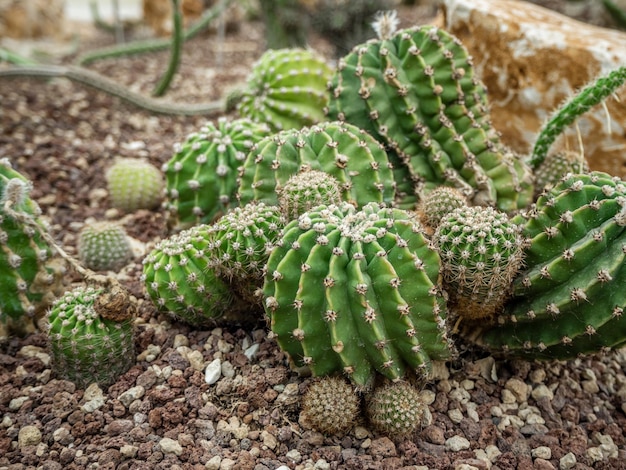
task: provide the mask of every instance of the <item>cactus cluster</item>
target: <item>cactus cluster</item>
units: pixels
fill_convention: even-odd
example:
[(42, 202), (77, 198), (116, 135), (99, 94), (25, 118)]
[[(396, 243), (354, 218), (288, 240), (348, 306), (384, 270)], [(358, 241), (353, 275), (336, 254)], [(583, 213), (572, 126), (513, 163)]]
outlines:
[(117, 224), (108, 222), (96, 222), (85, 225), (81, 230), (78, 237), (78, 250), (79, 258), (86, 267), (93, 270), (118, 270), (128, 263), (132, 259), (133, 253), (128, 236), (124, 228)]
[(112, 207), (119, 209), (125, 212), (132, 212), (142, 209), (153, 209), (159, 206), (162, 200), (164, 184), (162, 173), (158, 168), (145, 160), (129, 158), (120, 158), (109, 167), (106, 173), (107, 186)]
[(356, 425), (360, 410), (360, 397), (351, 384), (343, 378), (335, 376), (325, 376), (313, 380), (303, 396), (300, 417), (300, 421), (319, 432), (330, 435), (346, 433)]

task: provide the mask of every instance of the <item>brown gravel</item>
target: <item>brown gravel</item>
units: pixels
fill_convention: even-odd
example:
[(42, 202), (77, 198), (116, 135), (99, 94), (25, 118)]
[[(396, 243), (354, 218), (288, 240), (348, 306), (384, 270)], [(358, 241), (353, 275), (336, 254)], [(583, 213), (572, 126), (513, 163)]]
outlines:
[[(140, 254), (117, 277), (140, 300), (136, 365), (106, 390), (93, 385), (84, 391), (51, 375), (44, 334), (36, 332), (24, 338), (10, 338), (0, 343), (0, 470), (56, 469), (302, 469), (459, 469), (626, 469), (626, 351), (567, 362), (535, 363), (502, 361), (464, 352), (458, 360), (437, 369), (432, 381), (424, 386), (422, 396), (429, 406), (418, 435), (398, 442), (372, 432), (363, 420), (345, 436), (323, 436), (299, 423), (299, 399), (309, 380), (289, 370), (284, 355), (268, 337), (262, 318), (253, 328), (228, 327), (197, 331), (158, 314), (142, 296)], [(203, 123), (204, 117), (152, 116), (106, 95), (62, 80), (0, 80), (0, 157), (7, 157), (34, 182), (33, 195), (50, 221), (53, 234), (68, 252), (75, 253), (76, 235), (87, 219), (119, 219), (123, 216), (110, 208), (102, 174), (116, 156), (144, 157), (159, 166), (170, 158), (172, 145)], [(262, 53), (262, 26), (251, 22), (225, 39), (221, 67), (215, 67), (219, 46), (214, 35), (197, 38), (185, 47), (182, 66), (166, 99), (182, 102), (213, 101), (246, 77), (251, 63)], [(148, 95), (167, 59), (167, 52), (98, 62), (89, 67)], [(122, 218), (129, 233), (146, 247), (167, 235), (163, 213), (140, 211)], [(85, 39), (82, 48), (93, 47), (109, 39), (101, 34)], [(207, 368), (220, 370), (207, 384)]]

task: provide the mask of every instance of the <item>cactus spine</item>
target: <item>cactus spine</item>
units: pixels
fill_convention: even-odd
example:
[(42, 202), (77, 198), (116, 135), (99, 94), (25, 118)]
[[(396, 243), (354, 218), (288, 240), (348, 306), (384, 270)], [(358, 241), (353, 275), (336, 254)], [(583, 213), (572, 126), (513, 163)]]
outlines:
[(78, 250), (79, 258), (87, 268), (95, 270), (111, 270), (115, 271), (120, 269), (132, 259), (133, 254), (129, 239), (125, 230), (119, 225), (107, 222), (99, 222), (85, 225), (79, 234), (78, 243)]
[(140, 209), (152, 209), (159, 206), (161, 202), (164, 184), (163, 176), (158, 168), (146, 161), (128, 158), (119, 159), (107, 170), (106, 177), (109, 194), (112, 206), (126, 212), (133, 212)]

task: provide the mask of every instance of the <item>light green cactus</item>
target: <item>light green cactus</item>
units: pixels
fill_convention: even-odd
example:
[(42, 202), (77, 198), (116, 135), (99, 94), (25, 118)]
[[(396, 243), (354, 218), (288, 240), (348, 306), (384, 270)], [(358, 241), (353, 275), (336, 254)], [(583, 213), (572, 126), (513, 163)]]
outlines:
[(129, 238), (125, 230), (119, 224), (108, 222), (95, 222), (84, 226), (81, 230), (78, 236), (78, 254), (81, 261), (87, 268), (98, 271), (101, 270), (111, 270), (116, 271), (120, 269), (132, 259), (133, 253)]
[(342, 199), (340, 185), (337, 179), (325, 172), (304, 167), (296, 174), (291, 176), (284, 185), (277, 190), (278, 200), (278, 204), (286, 218), (290, 220), (298, 218), (301, 215), (319, 205), (336, 205), (341, 203)]
[(120, 158), (108, 168), (106, 174), (107, 186), (112, 207), (119, 209), (125, 212), (132, 212), (142, 209), (154, 209), (160, 205), (163, 197), (164, 182), (162, 172), (149, 162), (140, 159), (128, 158)]
[(350, 383), (341, 377), (333, 376), (325, 376), (313, 380), (307, 389), (302, 399), (302, 407), (300, 415), (300, 420), (317, 431), (327, 435), (343, 435), (357, 424), (360, 413), (360, 396)]
[(416, 208), (422, 222), (427, 229), (434, 231), (445, 216), (454, 210), (469, 205), (467, 198), (458, 190), (454, 188), (446, 186), (439, 186), (421, 196)]
[(366, 398), (365, 413), (369, 422), (375, 430), (391, 438), (406, 438), (416, 433), (422, 424), (422, 418), (427, 407), (416, 388), (407, 382), (394, 382), (377, 386)]

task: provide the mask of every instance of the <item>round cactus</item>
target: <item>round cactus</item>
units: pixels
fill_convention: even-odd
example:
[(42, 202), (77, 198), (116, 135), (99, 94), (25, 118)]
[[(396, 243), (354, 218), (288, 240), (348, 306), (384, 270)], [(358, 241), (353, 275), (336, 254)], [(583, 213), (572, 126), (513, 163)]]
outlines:
[(340, 204), (342, 200), (340, 186), (336, 178), (324, 172), (304, 167), (300, 172), (290, 177), (284, 185), (278, 191), (278, 203), (285, 216), (290, 220), (298, 218), (301, 215), (319, 205), (335, 205)]
[(39, 231), (47, 231), (39, 217), (41, 212), (39, 206), (28, 196), (32, 185), (24, 176), (12, 168), (10, 162), (3, 157), (0, 161), (0, 293), (0, 323), (6, 324), (11, 332), (24, 333), (32, 319), (44, 311), (62, 287), (62, 281), (66, 266), (58, 259), (52, 256), (51, 248)]
[(513, 280), (521, 270), (524, 258), (524, 238), (519, 225), (512, 223), (507, 215), (491, 207), (468, 206), (455, 209), (442, 219), (435, 232), (433, 240), (440, 253), (442, 264), (442, 273), (444, 289), (449, 293), (449, 307), (463, 318), (472, 320), (493, 317), (501, 308), (510, 295)]
[(443, 217), (454, 210), (468, 205), (468, 200), (461, 192), (454, 188), (443, 186), (439, 186), (420, 198), (417, 208), (420, 219), (424, 226), (432, 230), (436, 229)]
[(326, 376), (314, 380), (309, 386), (302, 399), (302, 408), (300, 416), (301, 421), (317, 431), (327, 435), (344, 434), (356, 425), (357, 419), (360, 414), (360, 398), (353, 386), (344, 379), (334, 376)]
[(406, 382), (394, 382), (377, 387), (369, 394), (366, 400), (365, 413), (372, 427), (379, 432), (393, 438), (404, 438), (413, 434), (419, 429), (426, 406), (423, 402), (417, 389)]
[(330, 98), (327, 115), (329, 120), (344, 120), (365, 130), (388, 146), (391, 161), (401, 160), (408, 168), (420, 193), (443, 184), (458, 187), (475, 205), (494, 205), (507, 212), (526, 207), (532, 200), (533, 193), (531, 168), (505, 147), (491, 124), (485, 89), (476, 76), (469, 54), (459, 40), (440, 28), (428, 25), (395, 31), (395, 18), (386, 12), (378, 23), (380, 37), (357, 46), (340, 61), (330, 84)]
[(342, 193), (342, 199), (360, 206), (370, 202), (393, 204), (395, 195), (395, 182), (392, 167), (381, 144), (367, 133), (350, 124), (337, 122), (326, 122), (318, 125), (301, 129), (284, 131), (259, 141), (248, 155), (240, 171), (241, 176), (238, 196), (242, 204), (256, 200), (271, 204), (278, 204), (277, 194), (292, 176), (297, 174), (301, 169), (306, 168), (325, 172), (338, 180)]
[(106, 222), (98, 222), (86, 225), (81, 230), (78, 237), (78, 252), (80, 260), (87, 268), (98, 271), (101, 270), (118, 270), (128, 263), (132, 259), (133, 253), (128, 236), (125, 230), (117, 224)]
[(536, 187), (536, 197), (543, 191), (551, 189), (555, 185), (564, 177), (568, 174), (575, 174), (588, 173), (590, 170), (587, 162), (583, 155), (577, 152), (571, 151), (561, 151), (563, 152), (549, 153), (535, 169)]
[(110, 293), (101, 288), (85, 287), (78, 287), (56, 300), (48, 314), (48, 335), (52, 361), (52, 369), (58, 377), (75, 382), (81, 388), (95, 382), (102, 386), (108, 386), (131, 367), (135, 360), (133, 327), (134, 305), (127, 296), (121, 299), (119, 292), (113, 297), (107, 297)]
[(312, 125), (324, 120), (324, 109), (328, 102), (327, 84), (332, 74), (332, 70), (321, 57), (310, 50), (295, 48), (291, 49), (271, 49), (265, 52), (254, 65), (244, 90), (238, 93), (237, 109), (241, 117), (249, 118), (257, 122), (266, 123), (275, 131), (299, 128)]
[(107, 185), (112, 206), (125, 212), (133, 212), (140, 209), (152, 209), (158, 207), (162, 200), (164, 184), (162, 172), (149, 162), (143, 160), (128, 158), (121, 158), (111, 165), (106, 172)]
[(531, 240), (526, 252), (525, 269), (514, 281), (512, 298), (492, 325), (484, 322), (466, 330), (464, 334), (467, 338), (494, 351), (535, 359), (565, 359), (588, 353), (593, 353), (623, 346), (626, 342), (626, 317), (623, 313), (626, 306), (626, 190), (626, 183), (605, 173), (593, 172), (587, 174), (571, 174), (540, 197), (532, 208), (514, 218), (514, 222), (523, 224), (524, 234)]
[(266, 312), (279, 345), (289, 355), (295, 367), (308, 367), (315, 376), (322, 376), (342, 371), (359, 387), (370, 387), (376, 371), (391, 379), (400, 379), (410, 370), (420, 375), (427, 373), (432, 359), (447, 358), (451, 351), (445, 328), (445, 304), (437, 285), (440, 266), (439, 256), (422, 233), (420, 225), (411, 213), (399, 209), (381, 208), (376, 204), (368, 204), (360, 211), (346, 202), (340, 206), (319, 207), (288, 223), (279, 244), (271, 253), (267, 264), (264, 288)]
[(233, 120), (221, 118), (214, 123), (209, 121), (197, 132), (190, 134), (183, 143), (177, 143), (174, 148), (174, 156), (162, 167), (166, 177), (166, 208), (170, 211), (169, 223), (176, 229), (184, 229), (195, 225), (212, 222), (232, 206), (237, 204), (236, 198), (238, 169), (255, 143), (264, 137), (270, 135), (270, 129), (266, 124), (256, 123), (244, 118)]

